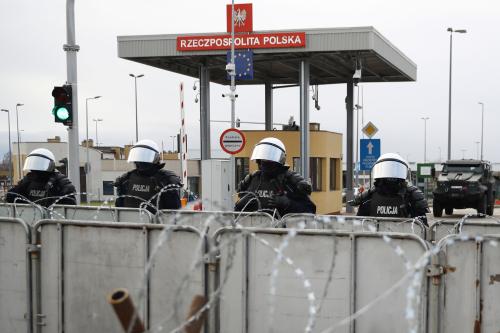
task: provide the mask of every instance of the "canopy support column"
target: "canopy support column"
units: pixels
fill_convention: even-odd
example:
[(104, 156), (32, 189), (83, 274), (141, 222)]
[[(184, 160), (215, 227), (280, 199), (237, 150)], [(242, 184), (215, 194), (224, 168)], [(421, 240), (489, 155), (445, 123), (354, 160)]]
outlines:
[(211, 158), (210, 131), (210, 76), (209, 69), (204, 65), (200, 65), (200, 79), (199, 77), (200, 87), (200, 140), (201, 156), (201, 160), (206, 160)]

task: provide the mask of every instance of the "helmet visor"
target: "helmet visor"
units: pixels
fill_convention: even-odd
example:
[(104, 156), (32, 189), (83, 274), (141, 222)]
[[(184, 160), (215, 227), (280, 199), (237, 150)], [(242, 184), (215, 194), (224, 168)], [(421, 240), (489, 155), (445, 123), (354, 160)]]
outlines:
[(255, 146), (250, 160), (266, 160), (273, 161), (279, 163), (284, 164), (286, 156), (285, 152), (279, 147), (275, 145), (268, 143), (262, 143)]
[(34, 155), (30, 155), (26, 158), (23, 169), (25, 171), (30, 171), (34, 170), (41, 171), (52, 171), (52, 166), (50, 165), (54, 162), (49, 159), (45, 157), (41, 156)]
[(151, 163), (155, 162), (156, 157), (159, 153), (156, 151), (148, 147), (136, 146), (131, 149), (128, 157), (128, 161), (129, 163), (136, 162), (144, 162)]
[(391, 178), (406, 179), (408, 175), (408, 169), (407, 165), (402, 162), (394, 160), (386, 160), (375, 164), (372, 169), (372, 179), (387, 178)]

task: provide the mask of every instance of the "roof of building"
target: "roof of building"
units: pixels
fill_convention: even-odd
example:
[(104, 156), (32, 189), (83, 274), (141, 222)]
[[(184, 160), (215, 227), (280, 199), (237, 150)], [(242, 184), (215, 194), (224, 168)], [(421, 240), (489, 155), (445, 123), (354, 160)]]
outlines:
[[(356, 65), (356, 59), (360, 60), (362, 65), (362, 75), (361, 82), (379, 82), (416, 81), (417, 65), (372, 27), (354, 27), (352, 28), (339, 28), (269, 31), (259, 31), (254, 33), (301, 32), (306, 32), (306, 46), (302, 48), (253, 49), (254, 80), (238, 81), (238, 85), (271, 83), (276, 84), (294, 84), (298, 82), (300, 63), (306, 57), (310, 62), (310, 84), (324, 84), (345, 83), (351, 81)], [(225, 70), (227, 50), (193, 51), (177, 51), (177, 37), (182, 36), (197, 35), (202, 36), (227, 35), (227, 33), (202, 33), (198, 34), (180, 34), (129, 36), (118, 36), (118, 57), (189, 76), (198, 78), (200, 65), (204, 64), (210, 68), (210, 81), (226, 85), (229, 81)]]

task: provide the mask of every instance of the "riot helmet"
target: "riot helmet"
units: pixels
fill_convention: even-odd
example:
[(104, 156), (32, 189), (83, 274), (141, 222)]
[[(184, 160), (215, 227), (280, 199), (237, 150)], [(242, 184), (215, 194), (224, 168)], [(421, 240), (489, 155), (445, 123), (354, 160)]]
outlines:
[(160, 154), (158, 145), (154, 141), (145, 139), (147, 140), (141, 140), (136, 143), (130, 150), (127, 162), (130, 163), (142, 163), (140, 162), (147, 163), (158, 164), (160, 160)]
[(371, 175), (374, 180), (387, 178), (394, 179), (406, 180), (408, 175), (409, 170), (409, 166), (407, 162), (399, 155), (394, 153), (387, 153), (380, 156), (375, 163), (371, 171)]
[(261, 160), (272, 161), (284, 165), (286, 158), (286, 151), (285, 146), (281, 140), (272, 137), (268, 137), (261, 140), (254, 148), (251, 158), (251, 160)]
[(23, 169), (25, 171), (38, 171), (53, 172), (55, 169), (55, 157), (53, 153), (49, 150), (44, 148), (38, 148), (29, 153), (25, 161)]

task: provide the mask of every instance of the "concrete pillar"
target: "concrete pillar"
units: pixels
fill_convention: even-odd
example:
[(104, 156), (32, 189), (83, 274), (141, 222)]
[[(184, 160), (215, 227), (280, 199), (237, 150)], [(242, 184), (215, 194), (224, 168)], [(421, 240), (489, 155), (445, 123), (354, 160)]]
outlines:
[(273, 128), (273, 94), (272, 83), (267, 82), (269, 83), (265, 83), (265, 130), (270, 132)]
[(309, 75), (310, 71), (309, 60), (302, 60), (300, 66), (299, 80), (300, 88), (300, 148), (301, 156), (300, 160), (301, 170), (301, 175), (306, 179), (310, 179), (309, 160), (309, 88), (309, 82), (310, 80)]
[(206, 160), (211, 158), (210, 131), (210, 76), (209, 70), (206, 66), (202, 65), (200, 67), (200, 100), (200, 140), (201, 156), (201, 160)]
[[(346, 110), (347, 121), (346, 140), (346, 182), (345, 186), (346, 190), (346, 201), (352, 200), (354, 196), (353, 191), (353, 124), (353, 94), (354, 86), (352, 81), (347, 83)], [(352, 206), (348, 205), (347, 204), (346, 209), (347, 213), (352, 213), (354, 210)]]

